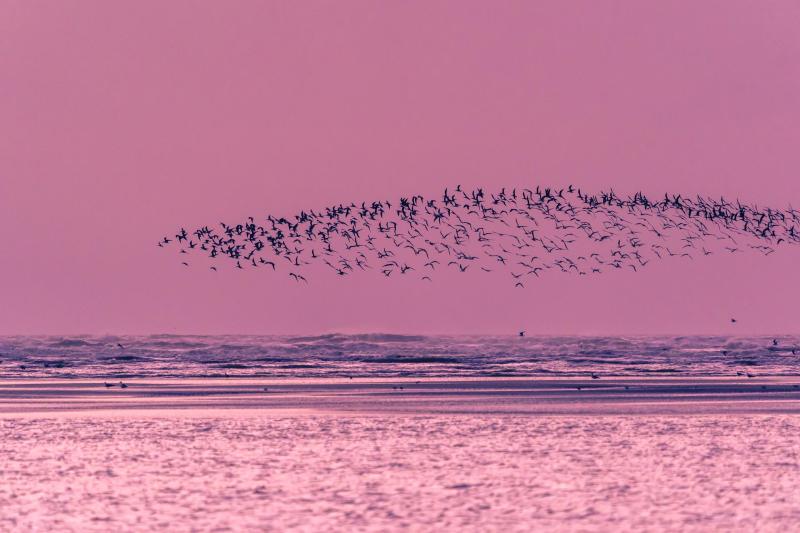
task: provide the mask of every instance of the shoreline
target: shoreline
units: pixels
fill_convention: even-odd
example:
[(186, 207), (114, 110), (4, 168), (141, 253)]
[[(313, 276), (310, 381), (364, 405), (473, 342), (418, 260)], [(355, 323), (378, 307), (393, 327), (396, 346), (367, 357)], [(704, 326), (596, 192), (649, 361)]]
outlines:
[(253, 379), (224, 378), (204, 379), (125, 379), (126, 388), (120, 388), (118, 380), (107, 388), (102, 380), (76, 379), (60, 380), (56, 379), (0, 380), (0, 418), (92, 415), (97, 416), (240, 416), (265, 414), (271, 416), (317, 414), (346, 415), (509, 415), (522, 416), (764, 414), (800, 414), (800, 377), (723, 378), (719, 377), (661, 377), (655, 378), (610, 377), (598, 379), (555, 378), (383, 379), (379, 378)]

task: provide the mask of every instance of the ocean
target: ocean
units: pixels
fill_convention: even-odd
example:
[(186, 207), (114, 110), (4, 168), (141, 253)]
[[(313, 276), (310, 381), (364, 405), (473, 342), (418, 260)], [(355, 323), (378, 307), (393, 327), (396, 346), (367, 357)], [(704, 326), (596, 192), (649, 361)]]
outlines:
[(273, 378), (396, 377), (510, 377), (585, 376), (592, 373), (617, 376), (731, 376), (739, 372), (770, 376), (790, 376), (800, 374), (800, 336), (756, 337), (715, 336), (627, 336), (605, 337), (571, 336), (435, 336), (380, 334), (329, 334), (313, 336), (225, 335), (221, 336), (180, 335), (118, 336), (0, 336), (0, 377), (29, 378), (45, 377), (56, 378), (153, 378), (172, 377), (195, 378), (233, 377)]

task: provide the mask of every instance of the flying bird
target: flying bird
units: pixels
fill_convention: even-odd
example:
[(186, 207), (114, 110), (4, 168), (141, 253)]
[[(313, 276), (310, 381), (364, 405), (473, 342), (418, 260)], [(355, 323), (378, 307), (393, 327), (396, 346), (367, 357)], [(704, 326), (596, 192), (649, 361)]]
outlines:
[[(294, 282), (308, 282), (323, 269), (339, 277), (377, 272), (389, 281), (413, 271), (426, 270), (426, 275), (412, 279), (430, 282), (452, 273), (464, 273), (466, 278), (511, 274), (515, 288), (527, 288), (549, 275), (637, 275), (653, 262), (685, 258), (693, 259), (717, 253), (770, 255), (781, 246), (800, 244), (800, 214), (792, 209), (766, 208), (722, 198), (665, 194), (663, 199), (648, 198), (642, 191), (624, 197), (611, 190), (590, 193), (571, 186), (561, 189), (540, 186), (492, 191), (479, 188), (468, 190), (461, 187), (446, 188), (441, 196), (410, 195), (394, 200), (356, 201), (301, 211), (291, 216), (269, 215), (213, 225), (204, 225), (190, 231), (183, 227), (158, 241), (158, 246), (212, 262), (209, 268), (215, 272), (220, 262), (231, 262), (237, 270), (270, 266), (270, 273), (287, 267)], [(456, 266), (456, 269), (437, 269), (438, 265)]]

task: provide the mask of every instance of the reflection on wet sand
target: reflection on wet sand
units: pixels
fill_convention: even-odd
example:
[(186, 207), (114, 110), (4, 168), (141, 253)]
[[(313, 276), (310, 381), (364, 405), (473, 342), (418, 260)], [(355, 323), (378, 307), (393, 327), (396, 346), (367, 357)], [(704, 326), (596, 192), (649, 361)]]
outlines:
[(194, 380), (128, 381), (129, 388), (105, 387), (102, 381), (15, 381), (0, 385), (0, 531), (227, 531), (535, 531), (610, 531), (660, 530), (679, 531), (789, 531), (800, 521), (800, 416), (800, 392), (791, 380), (676, 379), (636, 380), (588, 378), (584, 380), (460, 380), (456, 381), (302, 380), (275, 382), (236, 380)]
[(800, 412), (800, 378), (772, 377), (759, 379), (699, 378), (508, 379), (398, 379), (387, 381), (375, 378), (355, 379), (292, 379), (271, 381), (247, 379), (191, 379), (127, 380), (124, 386), (93, 380), (29, 380), (7, 381), (0, 385), (0, 416), (53, 414), (61, 412), (85, 412), (141, 410), (258, 410), (275, 411), (298, 410), (319, 412), (394, 413), (428, 414), (445, 413), (526, 414), (537, 415), (560, 414), (692, 414), (776, 412), (787, 413)]

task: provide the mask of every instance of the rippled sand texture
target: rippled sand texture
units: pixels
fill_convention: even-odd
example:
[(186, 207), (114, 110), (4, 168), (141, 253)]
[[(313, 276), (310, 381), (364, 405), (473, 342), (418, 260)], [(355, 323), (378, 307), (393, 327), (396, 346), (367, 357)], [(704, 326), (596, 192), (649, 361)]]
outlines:
[(1, 419), (0, 456), (0, 530), (24, 531), (199, 530), (393, 531), (403, 529), (422, 531), (560, 530), (791, 531), (800, 521), (800, 418), (794, 415), (573, 416), (569, 417), (472, 415), (407, 416), (327, 415), (285, 416), (252, 411), (235, 416), (209, 417), (166, 416), (19, 418)]

